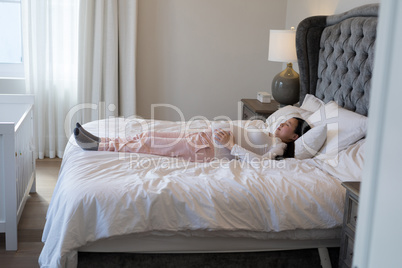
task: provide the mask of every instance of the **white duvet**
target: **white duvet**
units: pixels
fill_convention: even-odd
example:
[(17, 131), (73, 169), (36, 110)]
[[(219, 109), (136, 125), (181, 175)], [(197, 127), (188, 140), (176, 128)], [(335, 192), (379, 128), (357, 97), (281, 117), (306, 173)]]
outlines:
[[(246, 163), (235, 160), (227, 161), (215, 161), (208, 163), (189, 163), (176, 158), (106, 152), (96, 152), (84, 151), (76, 145), (72, 137), (67, 146), (57, 184), (48, 211), (42, 240), (45, 243), (39, 259), (40, 267), (75, 267), (77, 263), (77, 249), (90, 242), (104, 238), (126, 234), (165, 231), (240, 231), (242, 235), (253, 232), (262, 233), (301, 229), (327, 229), (341, 226), (343, 214), (344, 190), (339, 181), (305, 160), (288, 159), (281, 161), (268, 160), (262, 163)], [(152, 122), (140, 119), (131, 121), (119, 119), (113, 120), (92, 122), (86, 125), (87, 129), (97, 134), (110, 136), (135, 134)], [(184, 124), (164, 121), (153, 121), (156, 129), (167, 131), (177, 129)], [(201, 122), (193, 122), (190, 128), (204, 128), (205, 124)], [(262, 121), (253, 121), (253, 127), (262, 128), (266, 127)], [(246, 121), (236, 121), (237, 125)]]

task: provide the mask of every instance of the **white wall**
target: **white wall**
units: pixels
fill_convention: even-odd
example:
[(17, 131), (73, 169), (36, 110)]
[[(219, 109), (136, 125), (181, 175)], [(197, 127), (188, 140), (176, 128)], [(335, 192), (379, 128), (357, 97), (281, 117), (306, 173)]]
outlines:
[[(285, 28), (286, 1), (267, 0), (139, 0), (139, 8), (137, 64), (137, 111), (140, 116), (151, 118), (151, 103), (165, 103), (174, 105), (181, 109), (187, 120), (194, 116), (205, 116), (210, 119), (220, 115), (226, 115), (233, 119), (237, 119), (237, 102), (244, 98), (255, 98), (258, 91), (270, 91), (272, 78), (283, 68), (280, 63), (267, 61), (269, 33), (269, 29), (281, 29)], [(179, 120), (178, 114), (170, 108), (160, 108), (156, 110), (156, 119)]]
[[(380, 2), (371, 0), (291, 0), (285, 1), (267, 0), (139, 0), (137, 79), (137, 113), (146, 118), (151, 118), (151, 104), (164, 103), (176, 106), (182, 111), (186, 121), (194, 116), (205, 116), (210, 119), (220, 115), (226, 115), (233, 119), (238, 119), (237, 102), (243, 98), (255, 98), (257, 91), (271, 91), (271, 82), (273, 77), (285, 67), (280, 63), (267, 61), (269, 29), (288, 29), (292, 26), (296, 27), (301, 20), (309, 16), (340, 13), (364, 4)], [(155, 110), (155, 119), (180, 120), (178, 113), (170, 108), (159, 108)]]

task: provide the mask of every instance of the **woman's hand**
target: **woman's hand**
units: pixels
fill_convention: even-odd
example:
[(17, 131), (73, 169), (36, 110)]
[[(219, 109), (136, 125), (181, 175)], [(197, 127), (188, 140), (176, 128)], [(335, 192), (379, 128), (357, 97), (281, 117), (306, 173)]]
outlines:
[(222, 130), (223, 129), (217, 129), (219, 130), (215, 130), (215, 137), (214, 139), (226, 148), (230, 150), (231, 150), (235, 143), (235, 139), (231, 132)]

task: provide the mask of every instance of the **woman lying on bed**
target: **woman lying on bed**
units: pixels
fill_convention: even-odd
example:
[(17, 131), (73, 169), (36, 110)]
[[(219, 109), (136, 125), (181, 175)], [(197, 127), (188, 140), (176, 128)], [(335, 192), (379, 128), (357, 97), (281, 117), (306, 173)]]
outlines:
[(294, 141), (296, 140), (310, 129), (308, 123), (302, 119), (294, 117), (281, 124), (276, 130), (274, 134), (266, 133), (266, 144), (263, 146), (256, 146), (257, 150), (252, 149), (248, 150), (236, 144), (235, 138), (232, 132), (221, 129), (215, 130), (213, 138), (211, 129), (200, 132), (193, 132), (185, 134), (178, 132), (144, 132), (129, 138), (100, 138), (88, 132), (78, 122), (74, 131), (74, 135), (77, 143), (83, 150), (140, 153), (174, 157), (181, 157), (189, 160), (193, 162), (208, 162), (214, 159), (216, 155), (215, 151), (218, 149), (214, 143), (213, 139), (224, 148), (228, 151), (228, 156), (234, 156), (239, 158), (240, 160), (249, 161), (261, 159), (273, 159), (278, 156), (292, 157), (294, 153)]

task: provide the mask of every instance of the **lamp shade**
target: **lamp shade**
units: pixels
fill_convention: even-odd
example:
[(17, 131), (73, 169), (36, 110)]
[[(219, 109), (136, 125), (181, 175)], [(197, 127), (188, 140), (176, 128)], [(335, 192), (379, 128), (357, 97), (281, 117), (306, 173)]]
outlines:
[(268, 59), (269, 61), (284, 62), (296, 62), (297, 60), (296, 48), (295, 39), (296, 31), (292, 30), (270, 30), (269, 47), (269, 52)]

